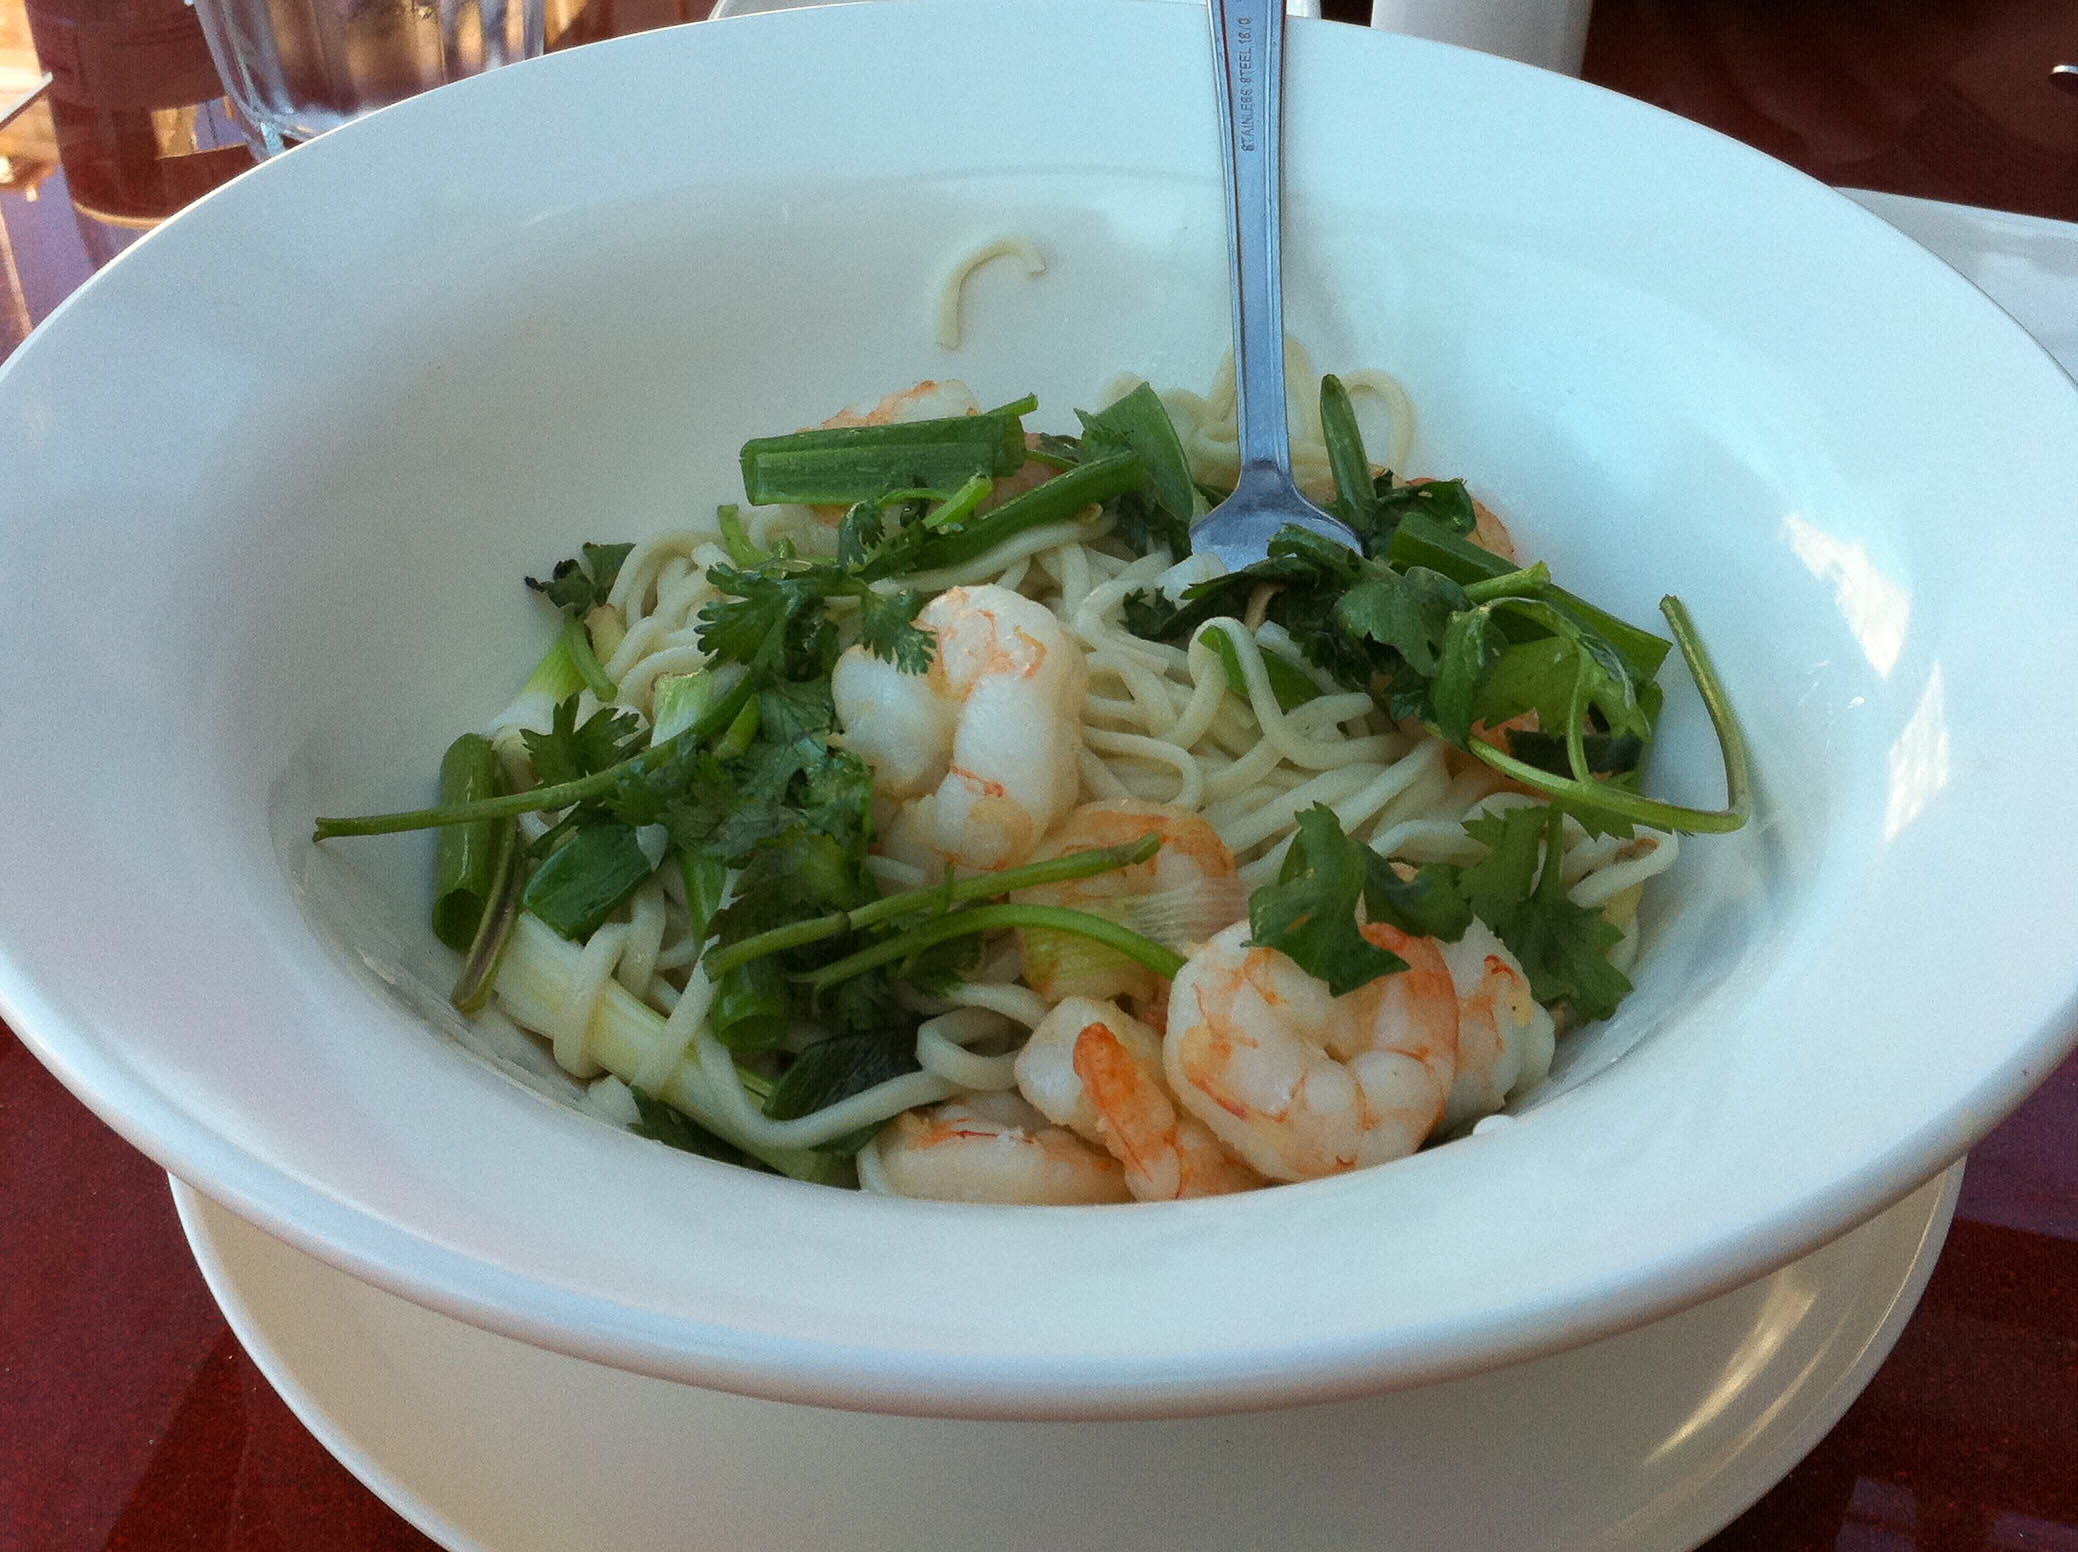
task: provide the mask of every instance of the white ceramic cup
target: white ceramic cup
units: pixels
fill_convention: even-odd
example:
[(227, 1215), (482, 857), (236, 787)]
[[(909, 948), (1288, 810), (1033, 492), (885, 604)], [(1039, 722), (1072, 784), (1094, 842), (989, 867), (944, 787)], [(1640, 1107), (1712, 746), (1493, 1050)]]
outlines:
[(1592, 0), (1373, 0), (1370, 26), (1420, 36), (1496, 54), (1569, 75), (1580, 74)]

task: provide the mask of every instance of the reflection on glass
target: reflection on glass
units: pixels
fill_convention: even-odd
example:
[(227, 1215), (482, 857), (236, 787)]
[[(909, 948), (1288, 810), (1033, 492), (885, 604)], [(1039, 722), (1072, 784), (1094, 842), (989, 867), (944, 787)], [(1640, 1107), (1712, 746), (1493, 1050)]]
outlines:
[(1917, 705), (1889, 752), (1890, 786), (1884, 829), (1884, 840), (1892, 840), (1917, 817), (1948, 782), (1951, 768), (1949, 735), (1945, 711), (1945, 687), (1941, 664), (1935, 663)]
[(1845, 541), (1822, 530), (1794, 512), (1784, 518), (1784, 534), (1789, 547), (1815, 578), (1832, 586), (1837, 607), (1863, 653), (1878, 674), (1888, 676), (1901, 654), (1911, 609), (1910, 592), (1878, 568), (1862, 543)]

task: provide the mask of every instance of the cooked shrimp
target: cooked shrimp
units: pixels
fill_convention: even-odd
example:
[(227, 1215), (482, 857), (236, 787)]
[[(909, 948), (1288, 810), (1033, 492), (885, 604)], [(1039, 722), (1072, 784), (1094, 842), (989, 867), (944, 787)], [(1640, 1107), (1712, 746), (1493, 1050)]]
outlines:
[(1474, 920), (1460, 941), (1439, 946), (1459, 996), (1459, 1037), (1457, 1070), (1442, 1124), (1447, 1129), (1496, 1111), (1514, 1093), (1541, 1080), (1548, 1073), (1556, 1039), (1552, 1015), (1535, 1000), (1519, 961), (1483, 922)]
[(1511, 535), (1502, 520), (1488, 507), (1474, 498), (1475, 526), (1472, 536), (1473, 541), (1490, 552), (1512, 562), (1519, 558)]
[(948, 861), (963, 869), (984, 871), (1021, 863), (1073, 802), (1079, 790), (1080, 712), (1087, 674), (1081, 650), (1047, 607), (995, 584), (946, 590), (923, 608), (916, 622), (936, 638), (937, 649), (927, 674), (909, 674), (855, 646), (842, 655), (832, 677), (833, 702), (844, 727), (843, 744), (874, 768), (876, 795), (898, 805), (883, 842), (888, 855), (935, 871)]
[[(1198, 815), (1172, 805), (1133, 798), (1111, 798), (1076, 806), (1045, 838), (1032, 860), (1043, 860), (1079, 850), (1128, 845), (1152, 834), (1161, 837), (1161, 849), (1148, 861), (1095, 876), (1020, 892), (1016, 900), (1088, 910), (1113, 918), (1165, 943), (1196, 945), (1247, 912), (1247, 891), (1237, 878), (1234, 857), (1210, 824)], [(1067, 997), (1129, 998), (1144, 1006), (1160, 996), (1163, 978), (1126, 957), (1081, 938), (1033, 928), (1019, 933), (1025, 981), (1050, 1002)], [(1140, 900), (1138, 916), (1121, 912), (1124, 901)]]
[(1124, 1182), (1134, 1198), (1145, 1201), (1223, 1194), (1263, 1185), (1260, 1175), (1231, 1156), (1207, 1128), (1187, 1112), (1179, 1113), (1162, 1076), (1162, 1041), (1156, 1031), (1121, 1011), (1115, 1003), (1078, 997), (1063, 1000), (1034, 1030), (1015, 1062), (1019, 1089), (1048, 1119), (1101, 1146), (1124, 1166)]
[(1247, 945), (1249, 926), (1240, 922), (1222, 932), (1188, 961), (1173, 982), (1163, 1057), (1171, 1090), (1226, 1146), (1268, 1177), (1282, 1181), (1313, 1178), (1400, 1158), (1418, 1148), (1439, 1122), (1455, 1079), (1459, 1021), (1457, 992), (1437, 944), (1376, 922), (1361, 929), (1366, 938), (1407, 961), (1408, 969), (1373, 981), (1339, 998), (1279, 951)]
[(1015, 1093), (973, 1094), (896, 1117), (871, 1144), (888, 1188), (897, 1195), (947, 1201), (1042, 1205), (1118, 1202), (1129, 1199), (1121, 1164), (1069, 1131), (1053, 1125)]
[(868, 411), (849, 406), (821, 423), (824, 429), (891, 424), (980, 413), (980, 404), (968, 385), (958, 379), (922, 380), (909, 389), (888, 394)]

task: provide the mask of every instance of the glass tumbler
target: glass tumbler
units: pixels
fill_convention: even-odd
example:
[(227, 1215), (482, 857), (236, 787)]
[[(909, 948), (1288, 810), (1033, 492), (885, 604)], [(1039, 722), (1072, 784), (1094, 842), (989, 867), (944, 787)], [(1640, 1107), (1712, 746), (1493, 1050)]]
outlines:
[(408, 96), (519, 59), (537, 56), (544, 50), (544, 0), (192, 0), (228, 96), (245, 121), (256, 152), (266, 156)]

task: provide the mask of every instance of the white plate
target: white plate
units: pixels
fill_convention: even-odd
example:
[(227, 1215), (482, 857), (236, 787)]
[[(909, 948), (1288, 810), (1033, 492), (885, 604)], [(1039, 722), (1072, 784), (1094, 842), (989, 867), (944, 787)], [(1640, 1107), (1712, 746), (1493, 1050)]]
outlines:
[[(0, 784), (34, 820), (1, 830), (0, 946), (0, 1012), (73, 1089), (168, 1168), (289, 1241), (424, 1304), (585, 1358), (774, 1399), (948, 1415), (1151, 1416), (1361, 1396), (1547, 1353), (1670, 1313), (1792, 1261), (1932, 1179), (2042, 1078), (2075, 1037), (2078, 835), (2041, 817), (2064, 775), (2055, 744), (2023, 730), (2076, 720), (2078, 392), (2035, 344), (1952, 272), (1851, 202), (1720, 136), (1553, 74), (1372, 30), (1299, 23), (1289, 52), (1287, 319), (1325, 368), (1391, 367), (1421, 406), (1420, 467), (1471, 474), (1561, 577), (1637, 618), (1675, 586), (1703, 623), (1761, 761), (1762, 811), (1745, 835), (1687, 847), (1636, 994), (1511, 1125), (1372, 1171), (1216, 1201), (1023, 1214), (858, 1198), (680, 1157), (538, 1099), (448, 1040), (406, 989), (452, 975), (419, 925), (423, 839), (312, 852), (311, 814), (413, 805), (447, 740), (500, 705), (541, 630), (513, 578), (588, 539), (659, 529), (729, 490), (739, 440), (927, 375), (958, 370), (994, 401), (1037, 390), (1057, 425), (1116, 368), (1183, 385), (1210, 379), (1229, 321), (1205, 27), (1189, 6), (919, 0), (749, 17), (566, 51), (416, 98), (258, 168), (146, 238), (64, 305), (0, 370), (0, 531), (15, 607), (0, 614), (9, 713)], [(932, 345), (930, 296), (950, 254), (1009, 225), (1032, 232), (1055, 261), (1038, 283), (997, 267), (977, 278), (963, 354)], [(1719, 781), (1696, 703), (1676, 682), (1654, 778), (1703, 800)], [(923, 60), (959, 78), (926, 113), (899, 89)], [(339, 903), (344, 874), (376, 904)]]
[(477, 1330), (359, 1282), (271, 1238), (176, 1181), (173, 1196), (204, 1276), (254, 1361), (326, 1447), (403, 1516), (453, 1552), (664, 1552), (682, 1546), (744, 1552), (1060, 1551), (1347, 1552), (1352, 1547), (1527, 1552), (1671, 1552), (1698, 1544), (1753, 1502), (1831, 1428), (1886, 1356), (1924, 1289), (1951, 1221), (1961, 1165), (1869, 1223), (1771, 1276), (1661, 1322), (1552, 1357), (1437, 1386), (1313, 1408), (1161, 1423), (964, 1422), (827, 1411), (706, 1391), (588, 1364)]

